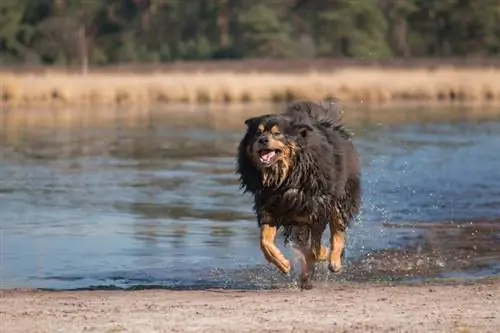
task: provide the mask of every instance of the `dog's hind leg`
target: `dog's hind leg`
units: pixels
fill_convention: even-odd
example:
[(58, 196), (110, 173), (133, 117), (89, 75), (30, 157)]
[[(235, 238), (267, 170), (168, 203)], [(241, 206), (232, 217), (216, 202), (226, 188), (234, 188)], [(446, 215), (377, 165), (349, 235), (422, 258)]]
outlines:
[(305, 225), (298, 226), (293, 226), (292, 231), (293, 247), (299, 255), (300, 269), (299, 284), (301, 289), (304, 290), (312, 289), (312, 285), (310, 281), (310, 272), (313, 268), (314, 262), (314, 258), (313, 253), (310, 246), (310, 239), (311, 231), (309, 226)]
[(308, 290), (314, 288), (310, 280), (312, 274), (314, 270), (314, 256), (309, 246), (303, 245), (294, 245), (295, 249), (299, 252), (300, 256), (300, 276), (299, 278), (300, 288), (304, 290)]
[(265, 257), (269, 262), (273, 264), (282, 272), (286, 274), (289, 273), (291, 267), (289, 262), (284, 256), (281, 251), (277, 248), (275, 244), (275, 240), (277, 233), (277, 227), (274, 225), (266, 224), (262, 224), (260, 228), (260, 243), (261, 249)]
[(321, 255), (322, 250), (325, 248), (321, 246), (321, 233), (314, 230), (312, 230), (310, 240), (304, 242), (296, 243), (295, 248), (301, 253), (300, 261), (301, 265), (300, 280), (300, 288), (307, 290), (314, 288), (311, 282), (315, 271), (315, 262), (319, 260)]
[(345, 225), (339, 210), (335, 208), (335, 212), (329, 224), (330, 234), (330, 243), (329, 270), (334, 273), (339, 273), (342, 269), (342, 260), (344, 252), (345, 242)]

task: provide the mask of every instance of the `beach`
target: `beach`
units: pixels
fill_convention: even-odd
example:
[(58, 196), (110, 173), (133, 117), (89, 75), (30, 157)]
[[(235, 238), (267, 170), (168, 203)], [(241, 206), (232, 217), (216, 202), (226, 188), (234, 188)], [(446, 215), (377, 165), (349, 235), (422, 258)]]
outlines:
[(148, 290), (138, 291), (82, 291), (60, 292), (30, 291), (5, 291), (0, 293), (0, 327), (2, 333), (27, 332), (109, 332), (329, 332), (496, 332), (500, 331), (500, 283), (497, 279), (470, 284), (458, 284), (454, 283), (413, 285), (361, 284), (345, 283), (321, 285), (310, 291), (301, 291), (297, 289), (264, 291), (225, 291), (221, 290), (187, 291)]

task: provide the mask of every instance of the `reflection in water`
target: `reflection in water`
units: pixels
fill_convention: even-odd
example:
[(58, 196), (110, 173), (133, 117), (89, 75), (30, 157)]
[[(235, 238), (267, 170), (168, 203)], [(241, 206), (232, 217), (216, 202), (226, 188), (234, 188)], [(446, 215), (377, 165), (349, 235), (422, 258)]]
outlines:
[[(70, 288), (110, 284), (128, 286), (140, 284), (184, 287), (191, 286), (273, 286), (294, 281), (276, 274), (264, 261), (257, 245), (258, 234), (250, 197), (240, 193), (234, 169), (236, 147), (243, 130), (243, 119), (257, 113), (270, 112), (269, 105), (232, 110), (194, 109), (182, 106), (169, 110), (85, 110), (81, 112), (58, 110), (13, 111), (2, 115), (0, 137), (0, 195), (1, 261), (0, 279), (4, 287), (23, 286)], [(364, 198), (362, 214), (349, 235), (347, 257), (349, 264), (344, 278), (353, 279), (389, 277), (394, 278), (468, 269), (486, 266), (489, 274), (496, 271), (493, 261), (498, 260), (498, 229), (477, 232), (467, 228), (441, 230), (416, 228), (386, 228), (383, 224), (424, 226), (421, 221), (439, 221), (474, 220), (497, 217), (500, 210), (500, 192), (495, 184), (500, 182), (500, 156), (496, 153), (500, 140), (500, 123), (491, 111), (481, 114), (492, 119), (479, 121), (476, 110), (463, 110), (453, 113), (430, 110), (352, 110), (344, 114), (361, 152), (363, 166)]]

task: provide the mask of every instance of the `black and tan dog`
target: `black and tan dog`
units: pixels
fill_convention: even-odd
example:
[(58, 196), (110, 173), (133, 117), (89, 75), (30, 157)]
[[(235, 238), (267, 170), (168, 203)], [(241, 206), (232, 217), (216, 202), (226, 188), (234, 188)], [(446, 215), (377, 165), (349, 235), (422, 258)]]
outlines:
[[(315, 262), (329, 260), (329, 270), (335, 273), (341, 271), (345, 242), (345, 231), (359, 210), (361, 199), (361, 183), (359, 158), (350, 136), (342, 124), (338, 107), (333, 103), (327, 106), (306, 101), (291, 103), (283, 113), (263, 115), (245, 120), (247, 130), (238, 147), (237, 173), (239, 173), (242, 189), (253, 194), (255, 202), (254, 207), (260, 229), (260, 245), (265, 258), (284, 273), (290, 273), (290, 263), (275, 245), (275, 238), (279, 229), (282, 229), (286, 244), (291, 240), (295, 249), (301, 252), (301, 289), (312, 289), (310, 279), (314, 271)], [(330, 252), (321, 245), (321, 238), (328, 224), (330, 231)]]

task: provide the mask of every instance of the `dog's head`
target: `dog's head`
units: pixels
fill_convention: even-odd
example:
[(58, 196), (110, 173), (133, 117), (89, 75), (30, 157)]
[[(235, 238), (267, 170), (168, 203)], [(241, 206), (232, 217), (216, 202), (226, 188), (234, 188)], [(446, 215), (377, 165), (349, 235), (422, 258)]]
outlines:
[(244, 139), (242, 142), (244, 151), (239, 152), (246, 154), (247, 159), (255, 169), (259, 171), (262, 185), (268, 187), (276, 187), (282, 184), (288, 175), (295, 162), (297, 156), (307, 143), (307, 137), (313, 129), (310, 124), (302, 122), (298, 123), (293, 121), (293, 119), (284, 115), (264, 115), (244, 120), (247, 127), (247, 131)]

